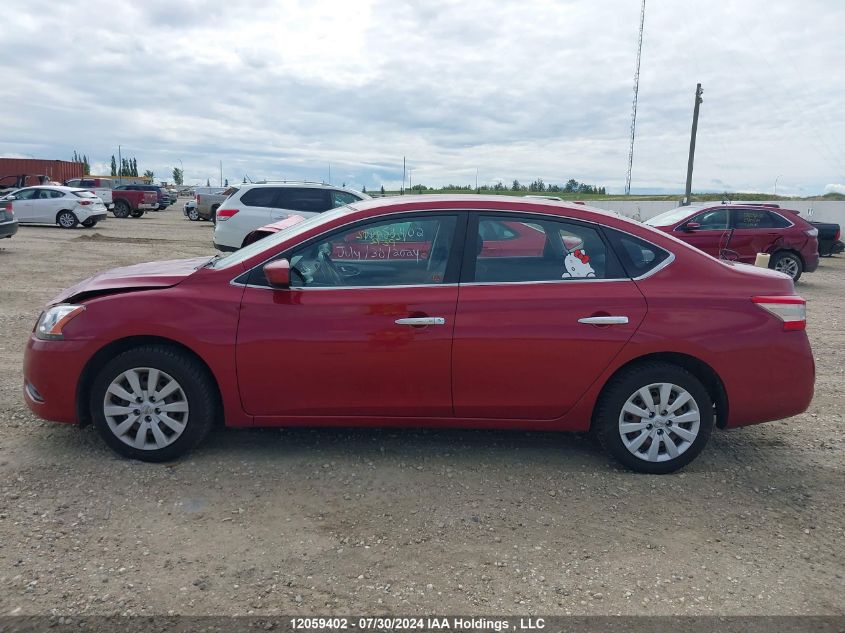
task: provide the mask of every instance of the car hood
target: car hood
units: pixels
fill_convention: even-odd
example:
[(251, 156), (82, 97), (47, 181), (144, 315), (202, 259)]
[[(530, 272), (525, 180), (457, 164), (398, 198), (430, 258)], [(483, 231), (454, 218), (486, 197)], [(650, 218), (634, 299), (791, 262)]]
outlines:
[(193, 258), (151, 262), (113, 269), (95, 275), (65, 290), (52, 299), (48, 305), (86, 299), (95, 296), (120, 292), (175, 286), (195, 272), (199, 268), (209, 261), (209, 257)]

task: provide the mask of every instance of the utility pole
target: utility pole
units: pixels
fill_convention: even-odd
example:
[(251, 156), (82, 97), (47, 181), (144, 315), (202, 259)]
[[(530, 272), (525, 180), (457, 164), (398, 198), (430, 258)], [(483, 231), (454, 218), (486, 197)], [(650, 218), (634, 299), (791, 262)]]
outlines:
[(122, 177), (122, 163), (121, 146), (119, 143), (118, 150), (118, 166), (119, 184), (123, 184)]
[(694, 156), (696, 141), (699, 113), (700, 105), (703, 101), (702, 97), (703, 91), (700, 83), (698, 83), (696, 88), (694, 109), (691, 133), (687, 174), (685, 194), (683, 206), (690, 206), (691, 198), (691, 192)]
[(625, 195), (630, 195), (634, 146), (636, 121), (638, 98), (638, 93), (640, 70), (645, 10), (645, 0), (642, 0), (641, 9), (639, 33), (638, 46), (634, 84), (632, 108), (632, 116), (630, 132), (630, 140), (628, 160), (628, 167), (626, 176), (625, 191)]
[(406, 159), (403, 155), (403, 174), (402, 185), (400, 188), (400, 195), (404, 195), (404, 190), (406, 174)]
[(220, 186), (223, 187), (223, 175), (222, 160), (220, 160)]

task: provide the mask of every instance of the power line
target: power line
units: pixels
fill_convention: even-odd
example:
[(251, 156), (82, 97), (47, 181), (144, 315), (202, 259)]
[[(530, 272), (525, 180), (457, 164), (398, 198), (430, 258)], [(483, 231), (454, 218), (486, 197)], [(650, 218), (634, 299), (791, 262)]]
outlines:
[(642, 0), (639, 33), (636, 67), (634, 79), (634, 85), (632, 109), (632, 116), (630, 134), (630, 141), (625, 189), (625, 194), (629, 196), (631, 187), (632, 168), (634, 147), (639, 82), (644, 25), (645, 8), (646, 0)]

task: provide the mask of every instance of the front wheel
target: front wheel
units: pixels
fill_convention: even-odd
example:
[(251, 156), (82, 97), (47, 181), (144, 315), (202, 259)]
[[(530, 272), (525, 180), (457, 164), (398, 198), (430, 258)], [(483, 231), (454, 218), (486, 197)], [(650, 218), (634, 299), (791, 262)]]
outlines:
[(712, 399), (703, 385), (695, 376), (679, 366), (662, 362), (649, 362), (636, 365), (622, 372), (610, 381), (600, 396), (593, 422), (594, 429), (603, 447), (620, 462), (639, 473), (664, 474), (676, 471), (691, 462), (703, 449), (711, 435), (714, 419)]
[(72, 229), (76, 227), (79, 223), (77, 217), (73, 212), (65, 210), (66, 211), (61, 211), (57, 214), (56, 221), (62, 228), (68, 229)]
[(168, 461), (180, 456), (201, 442), (212, 427), (217, 407), (217, 401), (211, 377), (202, 365), (188, 354), (166, 346), (152, 345), (129, 350), (117, 356), (105, 365), (94, 380), (90, 398), (90, 406), (95, 426), (107, 444), (118, 453), (127, 457), (152, 462)]
[(793, 282), (797, 282), (801, 276), (803, 271), (803, 264), (801, 258), (796, 254), (791, 252), (783, 251), (774, 254), (770, 260), (770, 267), (779, 272), (785, 273), (793, 279)]

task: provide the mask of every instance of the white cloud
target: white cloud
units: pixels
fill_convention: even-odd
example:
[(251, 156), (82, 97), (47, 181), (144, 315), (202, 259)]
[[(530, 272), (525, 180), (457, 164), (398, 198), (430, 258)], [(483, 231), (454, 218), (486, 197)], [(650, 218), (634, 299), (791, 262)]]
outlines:
[(827, 184), (824, 189), (824, 193), (838, 193), (845, 194), (845, 184)]
[[(48, 0), (11, 0), (0, 48), (0, 72), (5, 79), (0, 114), (4, 127), (0, 153), (66, 158), (75, 149), (106, 165), (119, 144), (145, 168), (167, 175), (182, 159), (188, 182), (215, 179), (222, 159), (226, 178), (327, 178), (328, 168), (354, 186), (400, 182), (403, 155), (414, 170), (413, 181), (429, 185), (474, 182), (477, 168), (480, 183), (542, 178), (548, 183), (574, 178), (621, 190), (625, 175), (639, 3), (625, 0), (502, 3), (491, 0), (400, 2), (393, 0), (319, 1), (263, 0), (235, 3), (213, 0), (187, 2), (94, 0), (64, 7)], [(845, 88), (835, 80), (842, 65), (839, 27), (845, 20), (845, 5), (837, 0), (809, 0), (799, 4), (749, 0), (742, 3), (693, 0), (647, 5), (633, 180), (635, 189), (682, 190), (695, 82), (705, 85), (693, 182), (696, 189), (770, 190), (816, 192), (845, 174), (845, 121), (840, 114)], [(78, 29), (80, 12), (98, 17)]]

